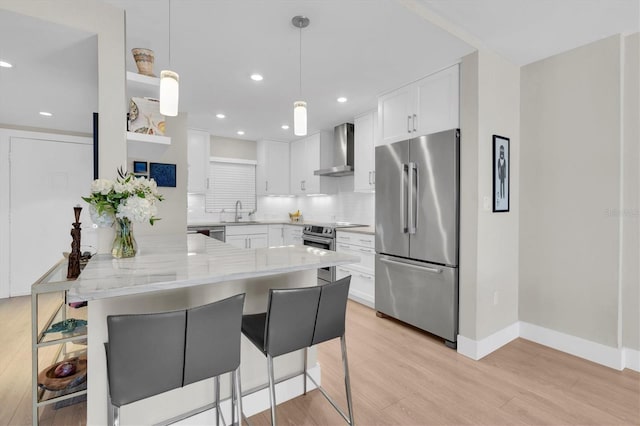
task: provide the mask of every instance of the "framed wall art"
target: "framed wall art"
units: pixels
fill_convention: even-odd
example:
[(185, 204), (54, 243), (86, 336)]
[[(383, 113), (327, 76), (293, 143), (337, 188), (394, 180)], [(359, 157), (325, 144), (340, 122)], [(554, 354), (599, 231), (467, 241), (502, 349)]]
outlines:
[(499, 135), (493, 135), (493, 212), (509, 212), (510, 190), (510, 139)]
[(156, 184), (160, 187), (176, 187), (176, 164), (155, 163), (151, 162), (149, 165), (149, 177), (155, 180)]

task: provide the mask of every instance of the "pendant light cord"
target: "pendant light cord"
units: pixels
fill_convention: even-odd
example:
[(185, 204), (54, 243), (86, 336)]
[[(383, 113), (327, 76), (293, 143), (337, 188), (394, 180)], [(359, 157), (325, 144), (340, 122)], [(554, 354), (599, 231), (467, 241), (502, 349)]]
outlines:
[(169, 41), (168, 39), (169, 52), (168, 56), (169, 62), (169, 67), (167, 68), (171, 69), (171, 0), (168, 0), (168, 15)]
[(299, 25), (299, 69), (300, 73), (299, 78), (299, 93), (301, 99), (302, 97), (302, 25)]

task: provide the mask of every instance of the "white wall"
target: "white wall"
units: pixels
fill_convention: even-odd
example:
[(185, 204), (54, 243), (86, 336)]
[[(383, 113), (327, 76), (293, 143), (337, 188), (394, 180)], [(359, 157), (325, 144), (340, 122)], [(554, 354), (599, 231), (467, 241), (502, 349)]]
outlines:
[(216, 136), (211, 136), (210, 155), (216, 157), (233, 158), (251, 160), (256, 160), (256, 154), (257, 146), (256, 141), (246, 140)]
[[(166, 117), (166, 136), (171, 137), (171, 143), (161, 156), (152, 160), (155, 162), (176, 164), (176, 187), (159, 187), (159, 192), (164, 196), (164, 200), (158, 204), (158, 215), (161, 219), (152, 226), (147, 223), (135, 223), (134, 228), (136, 235), (165, 233), (163, 234), (180, 233), (185, 233), (187, 225), (187, 128), (188, 114), (181, 111), (177, 117)], [(133, 170), (131, 159), (129, 165), (129, 170)]]
[(624, 112), (623, 191), (623, 204), (621, 212), (623, 245), (622, 268), (622, 346), (640, 351), (640, 173), (640, 32), (625, 38), (625, 59)]
[(621, 181), (621, 37), (614, 36), (523, 67), (521, 77), (521, 142), (520, 291), (519, 305), (521, 321), (614, 347), (619, 345), (619, 297), (620, 215), (610, 214), (620, 207)]
[[(94, 0), (43, 0), (39, 1), (1, 0), (0, 5), (4, 9), (98, 34), (98, 61), (99, 73), (98, 77), (99, 133), (100, 144), (99, 153), (99, 168), (100, 178), (116, 178), (117, 168), (126, 163), (126, 121), (121, 117), (126, 117), (125, 84), (125, 24), (124, 11), (110, 5)], [(99, 250), (104, 253), (109, 251), (112, 237), (112, 233), (101, 232), (99, 236)]]
[[(461, 212), (460, 285), (460, 335), (473, 340), (479, 340), (518, 322), (518, 275), (519, 171), (519, 137), (520, 73), (519, 68), (489, 51), (481, 50), (464, 58), (461, 67)], [(494, 134), (510, 138), (510, 211), (506, 213), (492, 213), (491, 200), (487, 209), (484, 203), (485, 199), (492, 200), (492, 138)]]

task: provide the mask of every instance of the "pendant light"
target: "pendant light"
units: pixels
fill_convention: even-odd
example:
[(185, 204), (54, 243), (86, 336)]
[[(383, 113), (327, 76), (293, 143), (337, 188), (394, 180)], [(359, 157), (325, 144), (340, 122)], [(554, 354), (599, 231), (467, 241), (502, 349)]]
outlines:
[[(169, 70), (162, 70), (160, 76), (160, 113), (166, 116), (178, 116), (179, 91), (179, 77), (176, 72)], [(171, 67), (171, 0), (168, 0), (169, 18), (169, 67)]]
[[(305, 136), (307, 133), (307, 113), (306, 102), (302, 100), (294, 102), (294, 134), (297, 136)], [(299, 29), (299, 95), (302, 99), (302, 29), (307, 27), (310, 21), (307, 17), (301, 16), (296, 16), (292, 18), (292, 24)]]

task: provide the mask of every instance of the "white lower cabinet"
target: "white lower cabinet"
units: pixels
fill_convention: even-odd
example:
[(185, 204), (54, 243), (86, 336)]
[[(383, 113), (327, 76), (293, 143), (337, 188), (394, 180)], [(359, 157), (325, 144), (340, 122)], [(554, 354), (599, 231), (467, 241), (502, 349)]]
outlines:
[(284, 245), (302, 245), (302, 234), (303, 226), (295, 225), (284, 225)]
[(268, 225), (268, 247), (276, 247), (285, 245), (285, 240), (284, 225), (280, 224), (276, 224), (272, 225)]
[(349, 294), (349, 298), (372, 308), (375, 306), (375, 260), (374, 237), (373, 235), (342, 231), (338, 231), (336, 239), (336, 251), (357, 256), (360, 258), (360, 263), (349, 264), (336, 267), (336, 278), (339, 279), (351, 274), (351, 280)]
[(227, 226), (225, 230), (226, 234), (225, 242), (240, 248), (263, 248), (268, 247), (268, 227), (265, 225), (240, 225), (236, 226)]

